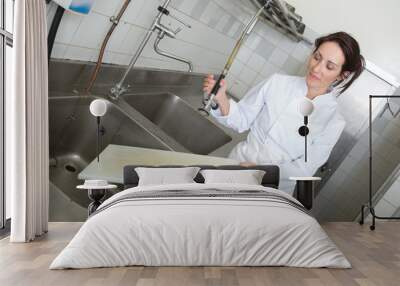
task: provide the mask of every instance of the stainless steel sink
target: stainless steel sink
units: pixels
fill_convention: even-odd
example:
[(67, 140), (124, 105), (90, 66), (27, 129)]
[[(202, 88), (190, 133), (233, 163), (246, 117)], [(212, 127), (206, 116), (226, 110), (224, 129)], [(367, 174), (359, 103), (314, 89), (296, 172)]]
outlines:
[(201, 98), (201, 90), (203, 75), (192, 73), (169, 72), (140, 69), (132, 71), (128, 77), (128, 82), (132, 84), (131, 94), (125, 95), (116, 101), (109, 100), (108, 93), (111, 87), (120, 76), (123, 67), (103, 65), (96, 83), (91, 92), (97, 96), (89, 96), (84, 90), (94, 67), (92, 63), (54, 60), (50, 62), (49, 85), (49, 124), (50, 154), (50, 180), (54, 187), (53, 196), (57, 192), (63, 201), (54, 201), (50, 206), (50, 219), (55, 218), (59, 221), (70, 221), (71, 217), (59, 210), (59, 204), (76, 207), (74, 202), (86, 209), (89, 202), (86, 192), (77, 191), (75, 187), (83, 182), (76, 177), (96, 157), (96, 119), (89, 113), (89, 106), (92, 100), (99, 98), (108, 99), (108, 111), (102, 119), (102, 150), (109, 144), (114, 144), (202, 154), (209, 154), (232, 139), (212, 122), (200, 114), (174, 93), (182, 97), (193, 96)]
[[(72, 200), (82, 206), (87, 207), (89, 201), (85, 192), (76, 191), (76, 186), (82, 182), (76, 176), (97, 156), (96, 147), (96, 119), (89, 112), (89, 103), (97, 97), (89, 96), (61, 96), (61, 97), (49, 97), (49, 131), (50, 158), (51, 162), (50, 167), (50, 180)], [(133, 120), (129, 118), (129, 114), (122, 111), (115, 105), (109, 101), (108, 110), (101, 123), (102, 134), (101, 139), (102, 150), (109, 144), (113, 144), (133, 146), (152, 148), (165, 150), (169, 149), (145, 129), (137, 124)]]
[(144, 93), (142, 94), (127, 94), (122, 96), (122, 99), (145, 116), (167, 134), (190, 151), (197, 154), (208, 154), (216, 149), (232, 140), (233, 139), (212, 122), (199, 113), (179, 97), (171, 93)]

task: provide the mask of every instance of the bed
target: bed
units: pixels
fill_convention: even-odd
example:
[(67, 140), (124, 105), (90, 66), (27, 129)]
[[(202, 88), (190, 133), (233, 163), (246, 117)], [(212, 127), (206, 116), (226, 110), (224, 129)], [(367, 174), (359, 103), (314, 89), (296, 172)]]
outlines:
[[(109, 267), (136, 265), (153, 266), (276, 266), (350, 268), (350, 264), (343, 254), (330, 239), (319, 224), (297, 200), (278, 189), (279, 179), (279, 168), (275, 166), (254, 166), (249, 169), (265, 170), (260, 185), (251, 185), (231, 183), (205, 183), (202, 175), (198, 172), (193, 183), (138, 186), (139, 177), (136, 171), (138, 166), (125, 166), (124, 171), (124, 184), (126, 188), (105, 201), (94, 214), (89, 217), (75, 236), (50, 265), (50, 269)], [(244, 170), (250, 168), (238, 166), (197, 166), (202, 170), (216, 169), (223, 170)]]

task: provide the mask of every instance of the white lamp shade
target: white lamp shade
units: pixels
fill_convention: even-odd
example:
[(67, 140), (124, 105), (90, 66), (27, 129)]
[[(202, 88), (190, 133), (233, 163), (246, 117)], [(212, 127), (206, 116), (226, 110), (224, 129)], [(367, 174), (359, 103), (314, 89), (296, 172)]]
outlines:
[(314, 106), (311, 100), (307, 98), (304, 98), (300, 101), (299, 106), (299, 112), (304, 116), (308, 116), (313, 112), (314, 108)]
[(107, 103), (105, 100), (101, 99), (97, 99), (92, 101), (89, 108), (92, 115), (99, 117), (104, 116), (107, 110)]

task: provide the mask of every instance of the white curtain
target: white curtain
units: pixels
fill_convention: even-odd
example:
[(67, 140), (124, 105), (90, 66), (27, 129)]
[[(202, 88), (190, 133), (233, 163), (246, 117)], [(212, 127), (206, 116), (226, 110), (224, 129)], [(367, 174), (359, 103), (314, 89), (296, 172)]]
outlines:
[(26, 242), (30, 241), (46, 232), (48, 228), (48, 175), (49, 171), (48, 162), (48, 71), (47, 48), (46, 6), (44, 0), (16, 0), (15, 4), (14, 27), (14, 45), (13, 50), (14, 64), (12, 88), (13, 92), (6, 97), (6, 187), (11, 189), (11, 233), (10, 242)]

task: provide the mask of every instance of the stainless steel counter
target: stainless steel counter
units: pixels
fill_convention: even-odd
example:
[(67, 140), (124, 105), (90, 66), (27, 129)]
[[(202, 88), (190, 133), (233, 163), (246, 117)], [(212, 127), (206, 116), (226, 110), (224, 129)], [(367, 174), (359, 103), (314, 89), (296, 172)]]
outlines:
[[(53, 214), (58, 211), (58, 205), (70, 206), (86, 208), (89, 201), (85, 193), (76, 191), (75, 187), (83, 182), (77, 177), (96, 157), (96, 119), (89, 113), (89, 105), (93, 99), (102, 98), (108, 101), (108, 110), (101, 120), (101, 151), (111, 144), (206, 155), (225, 157), (236, 144), (245, 137), (245, 134), (238, 134), (231, 130), (221, 126), (211, 117), (205, 117), (196, 110), (200, 106), (203, 94), (202, 89), (203, 74), (135, 69), (128, 76), (126, 82), (131, 85), (130, 90), (115, 101), (108, 96), (110, 89), (123, 71), (123, 67), (104, 65), (90, 93), (84, 92), (94, 65), (87, 62), (62, 61), (51, 61), (49, 69), (49, 124), (50, 154), (50, 179), (53, 192), (49, 193), (55, 202), (50, 205), (50, 217), (64, 218), (62, 213)], [(64, 201), (61, 205), (61, 197)], [(65, 220), (71, 219), (65, 216)]]

